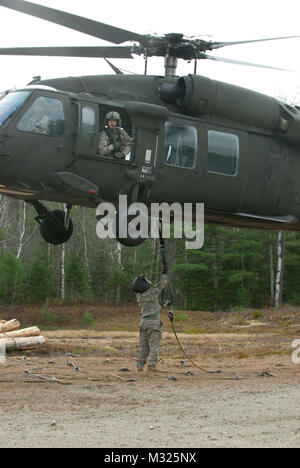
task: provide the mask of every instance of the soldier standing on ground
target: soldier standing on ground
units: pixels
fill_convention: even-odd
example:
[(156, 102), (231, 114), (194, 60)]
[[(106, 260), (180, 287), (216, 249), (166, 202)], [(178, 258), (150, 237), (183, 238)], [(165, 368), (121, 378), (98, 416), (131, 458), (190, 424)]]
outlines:
[(142, 371), (148, 359), (148, 370), (155, 370), (158, 360), (159, 349), (162, 336), (162, 323), (160, 320), (160, 312), (161, 308), (159, 302), (159, 296), (168, 283), (168, 274), (167, 265), (164, 265), (161, 280), (156, 284), (152, 286), (148, 279), (143, 275), (137, 277), (133, 283), (133, 291), (137, 293), (137, 301), (140, 308), (141, 319), (140, 332), (139, 349), (137, 359), (137, 370)]
[(132, 141), (126, 131), (121, 128), (121, 119), (119, 113), (113, 111), (106, 114), (105, 118), (106, 126), (104, 130), (100, 133), (98, 149), (98, 154), (106, 156), (112, 156), (119, 159), (126, 159), (130, 156), (131, 148)]

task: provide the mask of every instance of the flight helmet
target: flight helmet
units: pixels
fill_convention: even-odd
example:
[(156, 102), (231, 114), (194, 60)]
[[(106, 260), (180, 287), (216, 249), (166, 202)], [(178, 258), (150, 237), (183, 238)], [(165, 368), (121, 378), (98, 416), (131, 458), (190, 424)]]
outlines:
[(108, 124), (108, 121), (112, 119), (117, 120), (117, 123), (118, 127), (121, 127), (121, 118), (119, 113), (114, 111), (111, 111), (106, 114), (105, 119), (106, 124)]
[(132, 290), (137, 293), (143, 293), (147, 291), (150, 287), (151, 286), (151, 282), (144, 276), (146, 275), (138, 275), (134, 280), (132, 284)]

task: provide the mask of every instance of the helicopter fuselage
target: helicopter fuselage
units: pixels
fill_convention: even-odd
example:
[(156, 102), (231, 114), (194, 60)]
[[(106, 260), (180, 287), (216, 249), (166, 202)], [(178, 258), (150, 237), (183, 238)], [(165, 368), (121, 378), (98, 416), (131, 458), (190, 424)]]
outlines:
[[(177, 78), (112, 76), (98, 76), (41, 81), (23, 89), (11, 91), (0, 100), (0, 192), (24, 200), (45, 200), (96, 208), (102, 199), (117, 204), (119, 195), (128, 195), (129, 202), (141, 201), (149, 205), (153, 202), (205, 203), (206, 222), (235, 226), (274, 229), (300, 230), (300, 192), (298, 179), (300, 174), (300, 146), (297, 110), (266, 96), (226, 84), (211, 85), (206, 81), (197, 82), (187, 76), (184, 82)], [(129, 158), (122, 160), (98, 154), (99, 133), (105, 126), (105, 114), (111, 110), (119, 112), (122, 118), (122, 125), (132, 138), (132, 150)], [(50, 124), (48, 131), (43, 131), (43, 124), (33, 127), (35, 106), (41, 103), (46, 105)], [(256, 99), (249, 109), (248, 95)], [(211, 93), (216, 88), (219, 93)]]

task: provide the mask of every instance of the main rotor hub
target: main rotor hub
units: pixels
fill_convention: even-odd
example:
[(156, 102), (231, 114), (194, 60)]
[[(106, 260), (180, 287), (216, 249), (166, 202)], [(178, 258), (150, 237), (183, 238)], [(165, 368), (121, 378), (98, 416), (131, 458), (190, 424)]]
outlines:
[(181, 43), (183, 38), (184, 38), (184, 35), (180, 33), (169, 33), (162, 37), (165, 38), (173, 45), (179, 44)]

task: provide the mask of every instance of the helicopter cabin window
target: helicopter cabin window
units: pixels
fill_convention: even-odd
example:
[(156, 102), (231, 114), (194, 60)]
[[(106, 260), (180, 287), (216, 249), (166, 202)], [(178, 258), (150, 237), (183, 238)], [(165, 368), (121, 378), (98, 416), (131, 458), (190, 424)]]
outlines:
[(86, 149), (90, 149), (94, 146), (96, 133), (96, 113), (95, 109), (89, 106), (83, 106), (82, 109), (82, 117), (80, 135), (80, 141), (81, 147)]
[(17, 128), (22, 131), (47, 135), (52, 136), (62, 136), (64, 133), (64, 116), (63, 103), (59, 99), (44, 97), (38, 97), (19, 122)]
[(208, 132), (208, 147), (207, 168), (208, 172), (213, 173), (230, 176), (234, 176), (237, 174), (239, 154), (239, 139), (237, 135), (212, 130)]
[(17, 111), (24, 103), (31, 93), (28, 91), (19, 91), (15, 92), (12, 92), (1, 94), (0, 109), (0, 126), (7, 126)]
[(197, 129), (191, 126), (184, 126), (168, 122), (165, 125), (165, 164), (171, 166), (189, 169), (193, 169), (195, 167), (197, 144)]

